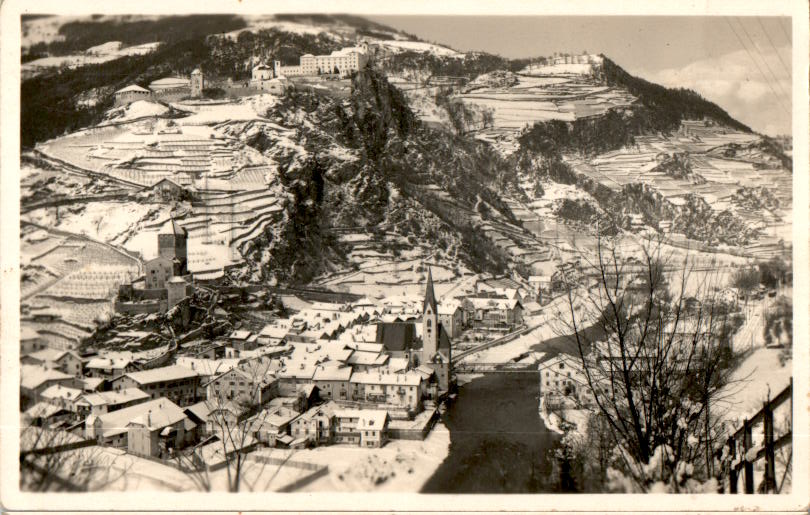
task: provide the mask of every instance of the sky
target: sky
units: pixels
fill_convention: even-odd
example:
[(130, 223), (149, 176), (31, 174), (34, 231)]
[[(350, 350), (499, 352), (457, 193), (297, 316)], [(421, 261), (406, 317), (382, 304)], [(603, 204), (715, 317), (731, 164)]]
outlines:
[(480, 50), (513, 58), (551, 55), (555, 52), (579, 53), (585, 50), (591, 53), (603, 53), (632, 74), (669, 87), (684, 87), (693, 89), (757, 131), (771, 135), (791, 133), (791, 19), (772, 17), (664, 16), (415, 16), (381, 15), (365, 17), (415, 35), (421, 39), (447, 45), (461, 51)]

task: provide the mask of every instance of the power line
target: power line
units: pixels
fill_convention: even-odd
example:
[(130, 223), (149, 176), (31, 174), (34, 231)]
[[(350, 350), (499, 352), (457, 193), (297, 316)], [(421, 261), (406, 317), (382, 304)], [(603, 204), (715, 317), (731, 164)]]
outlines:
[(737, 21), (742, 29), (746, 37), (751, 44), (757, 54), (764, 63), (771, 77), (783, 96), (789, 97), (782, 87), (780, 82), (773, 71), (768, 61), (764, 56), (758, 45), (752, 36), (748, 32), (741, 19), (737, 18)]
[(757, 17), (757, 21), (766, 37), (771, 47), (782, 65), (783, 69), (789, 77), (791, 73), (774, 44), (769, 34), (761, 20), (761, 18)]
[(724, 19), (731, 30), (733, 32), (739, 43), (743, 48), (760, 73), (782, 109), (788, 114), (791, 114), (785, 107), (780, 100), (774, 89), (772, 84), (768, 80), (766, 76), (758, 62), (756, 61), (746, 45), (743, 42), (741, 38), (727, 17), (724, 17)]

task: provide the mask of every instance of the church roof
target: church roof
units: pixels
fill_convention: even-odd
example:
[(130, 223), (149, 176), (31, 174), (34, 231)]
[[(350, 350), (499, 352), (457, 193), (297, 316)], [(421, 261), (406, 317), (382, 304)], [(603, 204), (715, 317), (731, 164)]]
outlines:
[(450, 339), (448, 334), (443, 325), (444, 324), (439, 324), (439, 334), (438, 349), (450, 349)]
[(377, 325), (376, 343), (383, 343), (385, 349), (389, 351), (401, 351), (420, 348), (416, 335), (415, 327), (413, 323), (395, 323), (382, 323)]
[(425, 297), (423, 307), (423, 314), (429, 304), (432, 309), (432, 313), (437, 313), (437, 308), (431, 271), (429, 267), (428, 271), (427, 286), (426, 285)]
[(176, 236), (187, 236), (187, 230), (179, 225), (173, 218), (166, 222), (162, 227), (159, 234), (172, 234)]
[[(416, 326), (414, 323), (404, 322), (393, 322), (391, 323), (383, 323), (377, 324), (376, 342), (383, 344), (385, 350), (390, 352), (394, 351), (417, 350), (422, 349), (422, 341), (417, 337)], [(450, 349), (450, 339), (448, 334), (443, 325), (439, 323), (439, 335), (438, 350)]]

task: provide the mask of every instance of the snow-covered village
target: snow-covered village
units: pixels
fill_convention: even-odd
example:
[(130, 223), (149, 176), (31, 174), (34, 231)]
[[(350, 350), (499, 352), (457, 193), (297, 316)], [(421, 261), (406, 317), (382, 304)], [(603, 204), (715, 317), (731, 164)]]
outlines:
[[(540, 493), (790, 493), (793, 489), (793, 159), (790, 135), (770, 133), (705, 91), (640, 79), (630, 59), (601, 50), (524, 49), (520, 58), (466, 48), (370, 16), (279, 14), (262, 16), (23, 16), (20, 167), (19, 488), (24, 491)], [(749, 31), (756, 42), (784, 42), (784, 26), (775, 18), (720, 27)], [(762, 62), (790, 65), (790, 40)]]

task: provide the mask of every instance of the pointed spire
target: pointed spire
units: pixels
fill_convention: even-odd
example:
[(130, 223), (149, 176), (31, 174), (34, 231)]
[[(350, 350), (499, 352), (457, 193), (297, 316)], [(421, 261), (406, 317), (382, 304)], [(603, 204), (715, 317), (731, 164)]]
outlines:
[(423, 313), (427, 311), (427, 306), (430, 305), (434, 314), (437, 314), (437, 309), (435, 297), (432, 277), (432, 273), (430, 267), (428, 267), (428, 275), (424, 301), (423, 308)]

